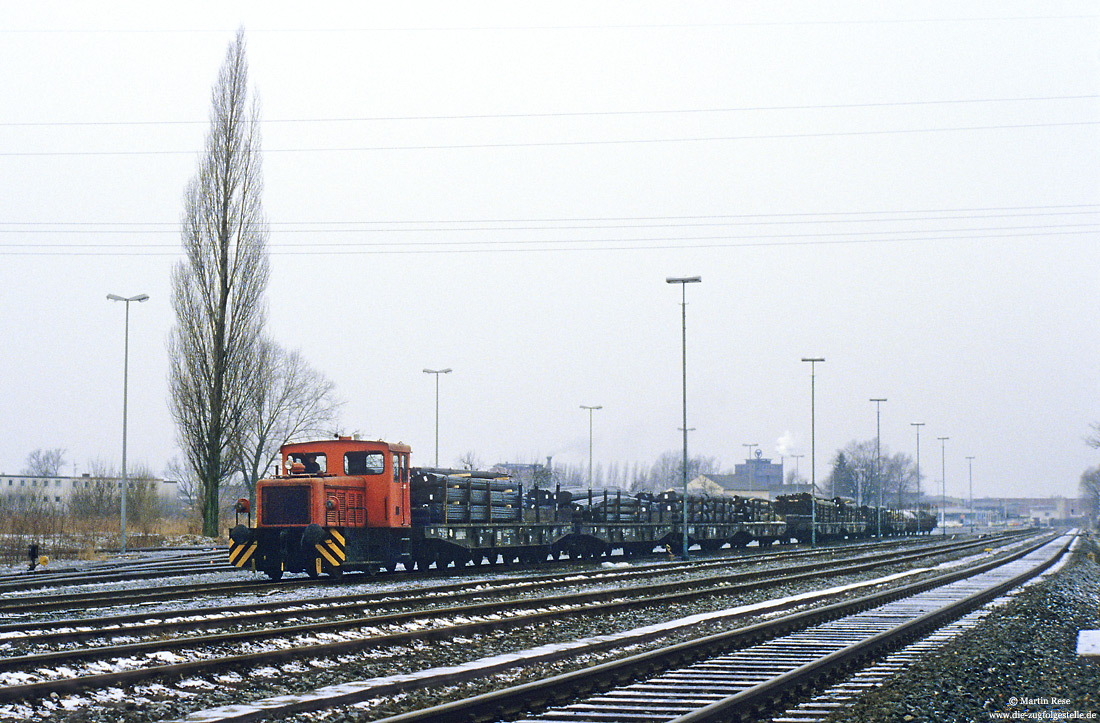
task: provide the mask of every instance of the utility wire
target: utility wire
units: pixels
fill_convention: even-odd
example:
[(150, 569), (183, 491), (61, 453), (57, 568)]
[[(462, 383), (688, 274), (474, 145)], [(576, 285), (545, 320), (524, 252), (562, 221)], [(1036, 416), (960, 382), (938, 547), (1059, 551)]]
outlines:
[[(914, 222), (1093, 215), (1100, 212), (1100, 204), (1065, 204), (1042, 206), (1022, 206), (854, 211), (675, 215), (663, 216), (549, 217), (406, 220), (395, 219), (361, 220), (268, 221), (268, 225), (280, 233), (359, 233), (546, 230), (583, 230), (674, 227), (679, 228), (701, 227)], [(178, 233), (179, 222), (105, 221), (0, 221), (0, 233), (83, 234), (133, 234)], [(333, 226), (360, 226), (365, 228), (329, 228)], [(502, 224), (540, 224), (529, 226), (519, 226)], [(401, 228), (370, 228), (389, 225)], [(469, 224), (495, 224), (490, 226), (473, 226)]]
[[(459, 233), (497, 231), (608, 230), (667, 228), (706, 228), (736, 226), (766, 226), (822, 224), (852, 224), (1002, 219), (1049, 216), (1094, 215), (1100, 212), (1096, 210), (988, 215), (933, 216), (921, 218), (862, 218), (844, 219), (836, 218), (777, 220), (761, 221), (757, 220), (659, 223), (550, 225), (552, 220), (540, 225), (514, 226), (501, 225), (485, 226), (463, 226), (461, 221), (441, 222), (437, 225), (410, 226), (411, 222), (332, 221), (298, 222), (268, 222), (276, 234), (393, 234), (424, 233)], [(132, 235), (179, 234), (179, 225), (163, 222), (87, 222), (0, 222), (0, 234)], [(374, 226), (387, 223), (402, 224), (401, 228), (378, 228)], [(482, 223), (512, 223), (506, 221)], [(76, 228), (86, 225), (90, 228)]]
[[(867, 238), (851, 238), (851, 234), (844, 234), (845, 238), (829, 239), (810, 234), (754, 237), (711, 236), (690, 238), (666, 237), (616, 239), (563, 239), (555, 240), (438, 242), (361, 244), (334, 249), (323, 248), (334, 244), (320, 244), (315, 247), (305, 244), (288, 245), (295, 250), (276, 249), (268, 252), (272, 255), (337, 255), (542, 252), (551, 251), (617, 251), (684, 250), (721, 248), (817, 246), (914, 243), (968, 240), (1003, 240), (1022, 238), (1097, 234), (1097, 230), (1087, 229), (1074, 231), (1030, 230), (1017, 233), (983, 233), (968, 235), (973, 229), (959, 229), (940, 235), (903, 238), (882, 238), (880, 233), (868, 232)], [(92, 246), (66, 245), (53, 251), (34, 250), (16, 250), (10, 245), (0, 246), (0, 256), (178, 256), (183, 252), (181, 248), (132, 246), (112, 251), (117, 245)], [(759, 240), (746, 241), (746, 237)]]
[[(707, 108), (544, 112), (537, 113), (461, 114), (352, 117), (336, 118), (304, 118), (260, 119), (262, 125), (285, 124), (371, 122), (543, 118), (694, 114), (806, 110), (823, 110), (961, 104), (1030, 102), (1073, 100), (1090, 100), (1100, 98), (1100, 94), (1077, 95), (951, 99), (917, 101), (895, 101), (852, 103)], [(0, 127), (139, 126), (208, 125), (210, 120), (152, 120), (148, 121), (82, 121), (0, 122)]]
[[(746, 239), (831, 237), (840, 235), (849, 236), (859, 236), (893, 234), (943, 234), (968, 232), (1045, 231), (1080, 228), (1084, 230), (1100, 228), (1100, 223), (1072, 223), (1014, 226), (967, 227), (960, 228), (873, 230), (855, 231), (847, 230), (812, 233), (761, 234), (738, 234), (738, 238)], [(363, 241), (326, 242), (268, 242), (268, 248), (297, 248), (406, 245), (449, 245), (482, 244), (516, 245), (538, 243), (586, 243), (581, 239), (527, 240), (520, 239), (480, 240), (473, 241), (456, 239), (450, 240)], [(36, 243), (10, 243), (2, 245), (7, 248), (89, 248), (93, 246), (99, 248), (177, 248), (179, 243), (154, 243), (140, 244), (106, 243), (86, 244), (66, 242), (50, 244)], [(617, 239), (597, 239), (601, 241), (666, 241), (670, 238), (650, 238), (629, 237)], [(728, 233), (717, 236), (676, 237), (686, 241), (728, 238)], [(558, 230), (553, 228), (499, 228), (486, 230), (508, 232), (519, 230)], [(586, 227), (585, 230), (604, 228), (619, 230), (615, 227)], [(439, 229), (435, 232), (453, 232), (455, 229)], [(661, 227), (630, 227), (640, 229)], [(563, 230), (572, 230), (577, 227), (567, 227)], [(318, 234), (329, 233), (321, 230)]]
[[(874, 136), (1003, 130), (1017, 130), (1080, 127), (1100, 125), (1100, 120), (1039, 123), (986, 125), (854, 131), (839, 131), (727, 136), (710, 136), (565, 141), (540, 141), (454, 144), (428, 144), (381, 146), (286, 148), (264, 149), (266, 154), (299, 153), (335, 153), (444, 150), (472, 150), (518, 148), (578, 147), (676, 143), (697, 143), (739, 141)], [(197, 150), (131, 150), (127, 151), (14, 151), (0, 152), (0, 157), (65, 157), (197, 155)]]

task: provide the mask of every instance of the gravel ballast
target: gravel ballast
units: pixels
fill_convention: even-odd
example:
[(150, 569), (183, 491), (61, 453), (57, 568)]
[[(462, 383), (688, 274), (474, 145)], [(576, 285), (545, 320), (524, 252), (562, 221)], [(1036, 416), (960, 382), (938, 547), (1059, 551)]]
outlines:
[(1075, 654), (1078, 630), (1100, 628), (1100, 548), (1095, 537), (1085, 540), (1062, 571), (1028, 587), (1004, 605), (998, 607), (973, 628), (947, 643), (937, 652), (828, 719), (830, 723), (945, 723), (1002, 720), (1100, 720), (1100, 658), (1080, 658)]

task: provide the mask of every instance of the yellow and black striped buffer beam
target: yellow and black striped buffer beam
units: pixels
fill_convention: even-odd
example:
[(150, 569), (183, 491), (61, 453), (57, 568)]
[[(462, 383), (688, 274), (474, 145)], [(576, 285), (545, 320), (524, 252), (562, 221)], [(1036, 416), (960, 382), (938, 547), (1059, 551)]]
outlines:
[(257, 542), (251, 541), (244, 544), (238, 544), (230, 539), (229, 550), (229, 560), (231, 564), (239, 568), (244, 566), (252, 557), (257, 547)]
[(321, 542), (316, 544), (315, 548), (324, 559), (333, 567), (338, 567), (343, 563), (346, 558), (346, 541), (344, 537), (338, 530), (331, 529), (327, 531), (326, 538)]

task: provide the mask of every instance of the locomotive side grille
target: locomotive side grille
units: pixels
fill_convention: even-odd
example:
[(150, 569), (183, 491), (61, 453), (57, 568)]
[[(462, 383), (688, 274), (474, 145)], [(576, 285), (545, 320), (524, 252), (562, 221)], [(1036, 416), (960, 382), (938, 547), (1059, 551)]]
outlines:
[(273, 486), (263, 488), (261, 497), (262, 523), (266, 525), (278, 526), (283, 525), (304, 525), (310, 523), (310, 486)]
[(337, 502), (335, 509), (326, 509), (326, 526), (337, 526), (347, 519), (346, 494), (345, 490), (337, 490), (329, 492), (329, 497)]
[(348, 493), (348, 524), (352, 526), (362, 526), (366, 525), (364, 503), (364, 494), (361, 492), (352, 492)]
[(365, 525), (365, 511), (363, 506), (364, 496), (362, 492), (351, 490), (336, 489), (329, 491), (329, 497), (336, 501), (336, 508), (330, 510), (326, 509), (326, 526), (356, 526), (360, 527)]

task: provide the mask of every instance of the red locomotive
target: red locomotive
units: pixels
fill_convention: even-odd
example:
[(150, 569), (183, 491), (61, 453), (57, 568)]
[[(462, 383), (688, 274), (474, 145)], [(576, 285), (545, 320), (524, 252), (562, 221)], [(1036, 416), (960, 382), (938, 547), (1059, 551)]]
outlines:
[[(337, 575), (343, 570), (372, 570), (408, 561), (410, 516), (409, 502), (410, 448), (406, 445), (341, 438), (282, 446), (278, 476), (257, 482), (255, 528), (239, 524), (231, 531), (231, 562), (239, 567), (247, 565), (277, 579), (286, 571)], [(238, 502), (238, 512), (246, 511)]]

